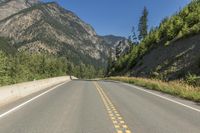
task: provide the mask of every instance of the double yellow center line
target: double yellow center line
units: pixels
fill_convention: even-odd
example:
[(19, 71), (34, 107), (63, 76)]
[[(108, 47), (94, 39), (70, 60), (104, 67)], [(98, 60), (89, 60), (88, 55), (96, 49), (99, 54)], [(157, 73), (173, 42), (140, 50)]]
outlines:
[(131, 133), (131, 132), (125, 122), (122, 117), (113, 104), (104, 91), (101, 87), (97, 82), (94, 82), (95, 85), (97, 90), (98, 91), (105, 106), (109, 116), (117, 132), (118, 133)]

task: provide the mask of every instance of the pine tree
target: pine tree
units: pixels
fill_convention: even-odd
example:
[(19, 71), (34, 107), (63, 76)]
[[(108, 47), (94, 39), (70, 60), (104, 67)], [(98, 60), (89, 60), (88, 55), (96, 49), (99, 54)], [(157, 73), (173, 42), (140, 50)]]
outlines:
[(132, 30), (132, 35), (131, 36), (133, 44), (138, 44), (138, 41), (135, 30), (135, 27), (133, 25)]
[(113, 60), (112, 57), (112, 49), (110, 47), (109, 53), (107, 66), (106, 75), (107, 77), (111, 71), (112, 67)]
[(148, 20), (148, 11), (146, 7), (144, 7), (142, 14), (142, 16), (140, 18), (138, 28), (139, 36), (138, 34), (138, 39), (141, 40), (147, 36), (148, 32), (148, 24), (147, 26)]
[(122, 42), (121, 40), (117, 46), (116, 45), (115, 52), (117, 60), (119, 57), (120, 59), (121, 51), (121, 46)]
[(132, 35), (128, 36), (128, 41), (129, 43), (133, 43), (132, 40), (132, 36), (130, 36)]

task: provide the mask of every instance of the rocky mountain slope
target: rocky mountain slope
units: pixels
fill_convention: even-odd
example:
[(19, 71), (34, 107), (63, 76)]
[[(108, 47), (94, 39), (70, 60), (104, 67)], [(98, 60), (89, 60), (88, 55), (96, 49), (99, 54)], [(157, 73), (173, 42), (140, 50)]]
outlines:
[(100, 64), (106, 64), (106, 60), (108, 55), (109, 48), (111, 44), (109, 44), (102, 38), (98, 36), (93, 28), (89, 25), (84, 22), (77, 16), (72, 12), (65, 9), (61, 7), (56, 3), (53, 2), (49, 3), (42, 3), (38, 1), (30, 0), (5, 0), (1, 0), (1, 4), (0, 9), (1, 13), (0, 20), (0, 36), (4, 37), (8, 37), (11, 41), (13, 46), (19, 51), (27, 51), (31, 53), (45, 53), (57, 55), (66, 57), (70, 60), (77, 64), (83, 63), (86, 64), (94, 64), (97, 66)]
[(19, 11), (23, 9), (28, 8), (36, 4), (37, 4), (41, 3), (37, 0), (0, 0), (0, 20), (2, 20), (11, 15), (18, 12)]
[(124, 37), (116, 36), (112, 35), (108, 35), (106, 36), (100, 36), (100, 38), (102, 38), (106, 44), (110, 49), (112, 52), (112, 57), (114, 58), (118, 58), (128, 53), (129, 52), (131, 47), (129, 42), (128, 39), (127, 39)]
[(116, 44), (120, 44), (118, 43), (123, 40), (128, 40), (124, 37), (117, 36), (111, 35), (107, 35), (105, 36), (100, 36), (108, 45), (112, 47), (118, 45)]
[(114, 51), (116, 58), (119, 58), (125, 55), (130, 52), (131, 48), (132, 43), (131, 45), (127, 39), (124, 39), (119, 41), (114, 45)]

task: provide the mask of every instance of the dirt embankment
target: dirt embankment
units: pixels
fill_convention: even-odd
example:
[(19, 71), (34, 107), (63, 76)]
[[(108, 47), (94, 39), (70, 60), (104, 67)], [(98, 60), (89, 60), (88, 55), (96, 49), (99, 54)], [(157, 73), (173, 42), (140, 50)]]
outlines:
[(161, 45), (157, 48), (153, 49), (142, 58), (131, 71), (131, 75), (135, 76), (148, 77), (154, 77), (163, 78), (169, 80), (171, 80), (181, 78), (185, 76), (186, 74), (191, 73), (200, 74), (200, 34), (194, 36), (183, 39), (173, 42), (167, 46)]

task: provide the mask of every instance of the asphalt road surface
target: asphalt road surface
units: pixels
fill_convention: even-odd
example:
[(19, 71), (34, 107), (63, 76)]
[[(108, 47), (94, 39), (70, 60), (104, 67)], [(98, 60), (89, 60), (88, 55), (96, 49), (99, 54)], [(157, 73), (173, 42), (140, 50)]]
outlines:
[(117, 82), (107, 81), (88, 81), (74, 80), (49, 90), (37, 93), (0, 108), (0, 133), (200, 133), (200, 106), (196, 103), (180, 99), (164, 94)]

